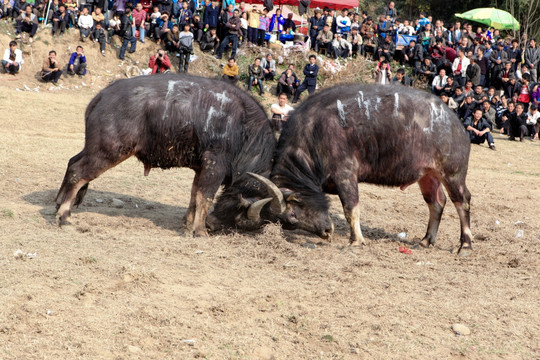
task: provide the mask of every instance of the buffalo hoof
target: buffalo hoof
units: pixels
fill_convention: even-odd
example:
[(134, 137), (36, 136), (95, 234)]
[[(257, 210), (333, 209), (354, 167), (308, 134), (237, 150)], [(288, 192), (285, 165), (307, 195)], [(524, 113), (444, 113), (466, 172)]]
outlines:
[(57, 219), (57, 223), (59, 227), (70, 225), (71, 225), (71, 221), (70, 223), (67, 218), (62, 217), (58, 217)]
[(433, 244), (428, 238), (423, 238), (418, 244), (420, 247), (425, 248), (430, 248), (428, 247), (433, 246)]
[(208, 232), (205, 230), (195, 230), (193, 233), (193, 237), (208, 237)]
[(367, 245), (367, 241), (366, 243), (365, 239), (358, 240), (356, 239), (350, 239), (349, 244), (349, 246), (363, 246)]
[(462, 257), (466, 257), (472, 254), (472, 248), (468, 247), (464, 248), (465, 247), (461, 247), (458, 251), (458, 256)]

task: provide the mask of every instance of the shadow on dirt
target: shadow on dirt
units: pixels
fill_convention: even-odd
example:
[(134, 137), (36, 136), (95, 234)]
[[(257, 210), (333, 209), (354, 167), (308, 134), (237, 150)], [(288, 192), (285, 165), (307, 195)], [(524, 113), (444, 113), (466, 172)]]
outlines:
[[(72, 220), (83, 221), (85, 212), (96, 213), (111, 216), (124, 216), (132, 218), (143, 218), (152, 221), (155, 225), (168, 230), (176, 231), (181, 235), (185, 235), (185, 230), (181, 224), (182, 218), (187, 211), (187, 207), (168, 205), (143, 198), (130, 196), (111, 192), (94, 191), (89, 189), (82, 203), (79, 207), (72, 210)], [(39, 211), (43, 218), (51, 225), (56, 225), (56, 206), (54, 199), (57, 193), (56, 189), (49, 190), (31, 193), (24, 196), (24, 200), (31, 204), (43, 207)]]

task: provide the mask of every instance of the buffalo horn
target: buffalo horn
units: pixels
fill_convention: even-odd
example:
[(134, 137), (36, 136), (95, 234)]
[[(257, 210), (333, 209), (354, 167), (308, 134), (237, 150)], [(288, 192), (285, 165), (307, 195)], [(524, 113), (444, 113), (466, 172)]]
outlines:
[(286, 204), (282, 193), (278, 187), (271, 181), (265, 177), (254, 173), (248, 172), (247, 174), (253, 177), (259, 181), (266, 186), (267, 190), (272, 197), (271, 208), (272, 213), (279, 214), (283, 213), (286, 209)]
[(266, 199), (259, 200), (250, 205), (247, 212), (247, 216), (248, 220), (259, 220), (260, 218), (260, 213), (263, 207), (269, 202), (273, 200), (272, 198), (264, 198)]

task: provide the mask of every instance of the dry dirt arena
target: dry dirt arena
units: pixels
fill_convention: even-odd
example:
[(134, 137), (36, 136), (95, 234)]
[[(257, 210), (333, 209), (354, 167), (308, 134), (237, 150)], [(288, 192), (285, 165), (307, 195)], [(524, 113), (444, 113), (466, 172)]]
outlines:
[[(283, 232), (271, 224), (259, 233), (237, 233), (194, 238), (180, 227), (180, 219), (186, 211), (193, 173), (189, 169), (153, 170), (144, 178), (142, 165), (132, 158), (93, 181), (83, 204), (72, 214), (73, 225), (61, 229), (56, 226), (54, 200), (69, 158), (82, 149), (84, 140), (83, 111), (93, 95), (92, 91), (16, 91), (11, 83), (0, 88), (0, 359), (455, 359), (540, 359), (540, 144), (536, 142), (512, 143), (496, 134), (497, 153), (484, 146), (473, 146), (467, 183), (473, 195), (472, 206), (473, 254), (463, 259), (450, 252), (459, 240), (459, 221), (452, 203), (447, 204), (435, 249), (412, 249), (412, 255), (398, 252), (400, 246), (410, 247), (424, 235), (429, 212), (416, 185), (402, 191), (360, 184), (363, 209), (363, 230), (369, 245), (352, 249), (347, 246), (348, 231), (337, 196), (330, 199), (337, 233), (330, 243), (303, 232)], [(458, 335), (451, 328), (455, 324), (465, 325), (471, 333)], [(396, 234), (407, 233), (403, 241)]]

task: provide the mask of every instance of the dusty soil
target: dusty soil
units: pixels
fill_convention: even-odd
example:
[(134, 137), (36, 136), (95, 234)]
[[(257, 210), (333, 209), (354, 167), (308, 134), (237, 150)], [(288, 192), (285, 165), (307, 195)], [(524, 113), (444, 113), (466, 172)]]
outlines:
[[(96, 87), (82, 87), (76, 78), (66, 85), (80, 89), (45, 91), (16, 91), (23, 82), (11, 81), (3, 73), (0, 82), (0, 293), (0, 359), (318, 359), (540, 359), (540, 204), (540, 143), (514, 143), (496, 134), (497, 153), (484, 146), (473, 146), (468, 181), (472, 195), (472, 223), (474, 254), (463, 259), (449, 252), (459, 241), (459, 221), (451, 203), (447, 204), (435, 249), (412, 249), (412, 255), (398, 252), (400, 246), (410, 247), (424, 235), (428, 212), (417, 186), (403, 191), (360, 184), (363, 207), (363, 230), (369, 245), (352, 249), (347, 246), (348, 229), (337, 197), (331, 197), (336, 234), (330, 243), (303, 232), (284, 232), (272, 224), (259, 233), (237, 233), (194, 238), (180, 227), (180, 220), (187, 208), (192, 172), (186, 169), (154, 170), (144, 178), (142, 165), (132, 158), (93, 181), (83, 204), (72, 214), (73, 225), (59, 229), (55, 224), (54, 200), (69, 158), (82, 149), (84, 138), (83, 112)], [(470, 335), (457, 335), (450, 327), (458, 322), (470, 329)], [(123, 200), (123, 208), (113, 207), (113, 199)], [(397, 238), (400, 232), (406, 232), (405, 240)]]

